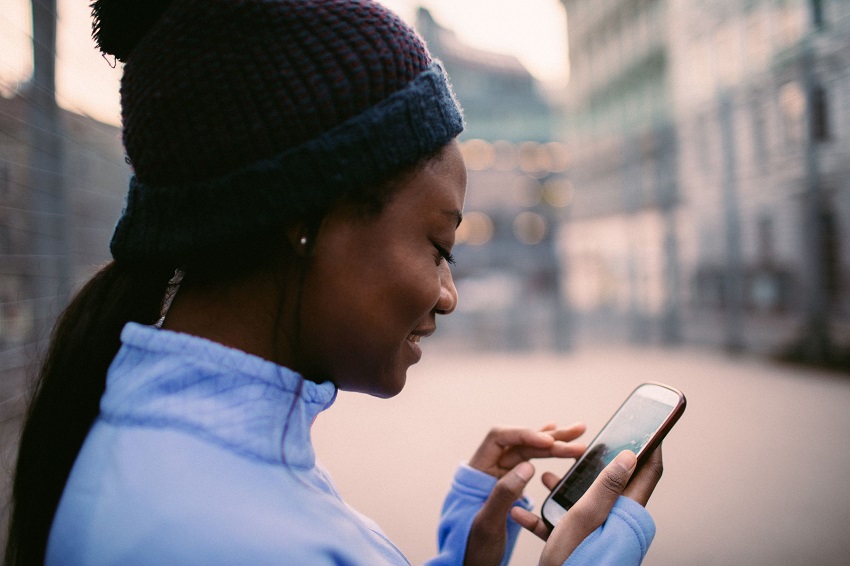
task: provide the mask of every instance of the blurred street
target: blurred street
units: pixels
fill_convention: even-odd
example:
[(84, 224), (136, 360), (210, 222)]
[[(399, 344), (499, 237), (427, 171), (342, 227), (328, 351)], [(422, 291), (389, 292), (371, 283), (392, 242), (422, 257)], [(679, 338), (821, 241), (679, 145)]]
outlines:
[[(845, 564), (850, 551), (850, 491), (846, 479), (850, 455), (843, 446), (850, 427), (850, 380), (839, 375), (780, 365), (749, 357), (731, 358), (708, 351), (606, 348), (586, 348), (571, 356), (545, 353), (465, 355), (447, 344), (426, 343), (424, 360), (409, 372), (408, 385), (401, 395), (389, 401), (342, 393), (334, 407), (318, 419), (314, 429), (318, 457), (330, 470), (348, 503), (376, 520), (416, 565), (435, 554), (436, 526), (441, 503), (456, 464), (469, 457), (492, 424), (539, 426), (552, 419), (564, 425), (579, 419), (588, 424), (588, 442), (634, 386), (650, 379), (679, 387), (688, 396), (688, 409), (664, 444), (665, 474), (649, 505), (659, 530), (645, 565), (726, 565)], [(512, 564), (536, 565), (542, 543), (523, 532)], [(546, 494), (536, 477), (529, 494), (539, 506)], [(568, 463), (540, 462), (536, 469), (563, 472)]]

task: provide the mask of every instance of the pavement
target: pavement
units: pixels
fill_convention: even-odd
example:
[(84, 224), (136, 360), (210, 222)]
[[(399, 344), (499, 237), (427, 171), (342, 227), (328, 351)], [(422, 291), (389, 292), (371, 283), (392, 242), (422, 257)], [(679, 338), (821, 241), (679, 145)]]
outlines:
[[(681, 389), (689, 399), (687, 411), (664, 443), (665, 475), (648, 505), (659, 530), (644, 565), (737, 565), (846, 564), (850, 551), (850, 484), (846, 481), (850, 455), (846, 446), (850, 425), (850, 376), (779, 365), (757, 357), (729, 357), (709, 351), (613, 348), (588, 348), (571, 355), (541, 352), (500, 354), (463, 354), (459, 348), (424, 342), (424, 361), (410, 370), (406, 390), (391, 400), (341, 393), (335, 407), (320, 416), (313, 428), (318, 458), (329, 468), (347, 502), (376, 521), (416, 565), (436, 553), (436, 527), (443, 498), (456, 465), (470, 456), (490, 426), (495, 424), (537, 426), (552, 420), (566, 425), (579, 419), (588, 424), (588, 441), (635, 386), (643, 381), (661, 381)], [(511, 564), (536, 565), (543, 543), (527, 533), (522, 533)], [(563, 473), (570, 462), (542, 461), (536, 469)], [(545, 497), (546, 491), (536, 478), (527, 492), (539, 505)]]

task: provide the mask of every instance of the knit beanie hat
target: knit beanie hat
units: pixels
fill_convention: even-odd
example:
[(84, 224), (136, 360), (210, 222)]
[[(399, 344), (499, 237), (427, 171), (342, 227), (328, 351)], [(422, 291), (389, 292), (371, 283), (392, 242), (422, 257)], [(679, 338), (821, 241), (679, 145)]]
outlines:
[(320, 214), (340, 198), (384, 181), (441, 148), (463, 130), (462, 114), (441, 64), (430, 56), (422, 39), (394, 13), (370, 0), (99, 0), (93, 4), (94, 36), (103, 52), (125, 62), (121, 90), (124, 146), (134, 171), (125, 208), (110, 245), (115, 260), (168, 262), (176, 267), (219, 249), (260, 242), (290, 221)]

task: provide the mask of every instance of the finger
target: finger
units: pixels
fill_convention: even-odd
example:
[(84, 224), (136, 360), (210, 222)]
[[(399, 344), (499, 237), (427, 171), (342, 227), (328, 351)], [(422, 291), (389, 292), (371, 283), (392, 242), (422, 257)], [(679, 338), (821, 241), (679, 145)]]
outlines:
[(514, 521), (527, 530), (531, 532), (543, 540), (547, 540), (550, 534), (550, 530), (540, 517), (520, 507), (512, 507), (510, 514)]
[(659, 445), (640, 466), (633, 475), (623, 493), (626, 496), (645, 506), (662, 476), (663, 472), (663, 463), (661, 446)]
[(556, 487), (560, 480), (558, 476), (551, 472), (544, 472), (541, 478), (541, 480), (545, 487), (551, 491)]
[[(604, 523), (618, 498), (626, 487), (636, 465), (636, 457), (632, 451), (623, 451), (601, 472), (588, 490), (570, 510), (554, 529), (545, 550), (548, 557), (569, 556), (587, 536)], [(544, 563), (543, 555), (540, 563)]]
[(523, 461), (536, 458), (579, 458), (586, 450), (586, 445), (582, 443), (569, 443), (557, 441), (551, 446), (545, 448), (529, 447), (525, 446), (521, 447), (516, 447), (503, 453), (498, 461), (498, 465), (503, 468), (508, 469)]
[(566, 427), (548, 431), (556, 440), (565, 441), (569, 441), (574, 440), (582, 435), (586, 432), (586, 426), (584, 423), (578, 422)]
[(473, 468), (486, 470), (499, 461), (505, 450), (515, 446), (532, 446), (540, 448), (551, 447), (556, 441), (550, 433), (538, 431), (527, 428), (493, 428), (488, 433), (469, 463)]
[(522, 495), (523, 491), (534, 474), (534, 468), (529, 462), (522, 462), (498, 480), (478, 514), (477, 518), (490, 524), (495, 528), (504, 529), (505, 521), (511, 508)]
[(555, 422), (549, 422), (545, 424), (540, 428), (541, 433), (542, 432), (546, 432), (554, 430), (558, 429), (557, 428), (557, 426)]
[(501, 428), (492, 430), (492, 441), (501, 448), (508, 448), (516, 446), (525, 446), (544, 447), (551, 446), (555, 441), (552, 431), (538, 431), (528, 428), (517, 428)]
[(468, 538), (464, 564), (477, 565), (498, 564), (501, 560), (507, 539), (506, 522), (508, 515), (516, 500), (520, 498), (524, 489), (534, 474), (534, 468), (529, 462), (523, 462), (498, 480), (486, 501), (473, 520)]

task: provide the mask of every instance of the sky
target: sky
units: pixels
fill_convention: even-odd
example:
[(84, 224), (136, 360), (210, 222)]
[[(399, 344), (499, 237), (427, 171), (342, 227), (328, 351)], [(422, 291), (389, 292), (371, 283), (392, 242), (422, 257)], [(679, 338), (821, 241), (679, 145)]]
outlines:
[(430, 10), (438, 22), (455, 30), (457, 34), (469, 44), (488, 50), (516, 55), (536, 77), (544, 81), (565, 82), (567, 65), (566, 20), (564, 8), (559, 0), (380, 0), (412, 23), (417, 5), (423, 5)]
[[(537, 78), (555, 87), (565, 85), (567, 74), (566, 17), (560, 0), (399, 0), (380, 0), (411, 23), (418, 5), (428, 7), (439, 23), (454, 30), (466, 42), (479, 48), (516, 55)], [(100, 55), (90, 37), (89, 0), (58, 0), (59, 20), (57, 43), (57, 99), (63, 107), (108, 123), (119, 124), (118, 86), (120, 78), (120, 64), (116, 69)], [(9, 95), (19, 82), (26, 80), (32, 70), (30, 41), (31, 33), (30, 0), (3, 0), (3, 8), (0, 12), (0, 95)]]

